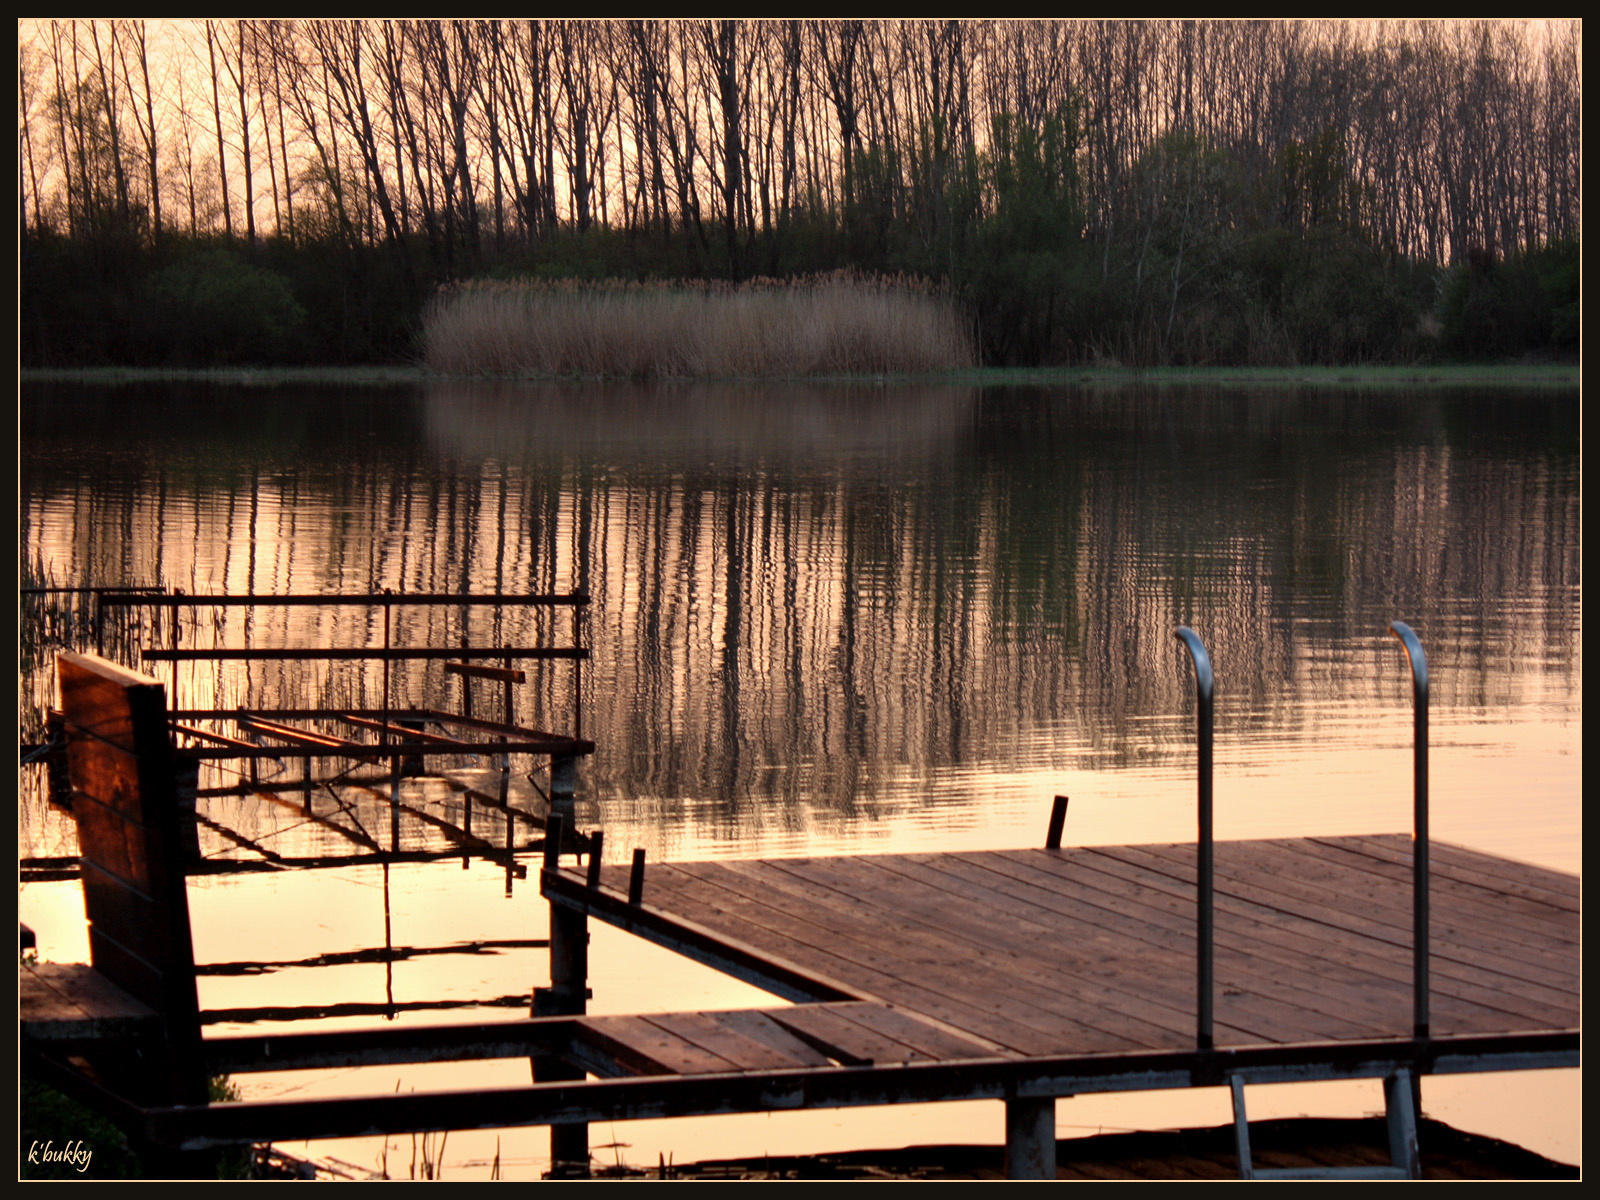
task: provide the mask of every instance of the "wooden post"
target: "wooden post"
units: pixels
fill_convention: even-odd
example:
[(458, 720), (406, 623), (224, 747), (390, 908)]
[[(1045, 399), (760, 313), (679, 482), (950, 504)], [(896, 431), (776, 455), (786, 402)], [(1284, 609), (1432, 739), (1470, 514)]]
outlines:
[(45, 756), (48, 801), (60, 809), (71, 811), (71, 789), (65, 745), (64, 716), (58, 711), (51, 710), (46, 717), (46, 742), (50, 747)]
[(572, 755), (553, 755), (551, 761), (551, 786), (549, 795), (552, 819), (557, 816), (563, 817), (561, 851), (566, 852), (574, 849), (576, 832), (575, 805), (577, 774), (577, 758)]
[[(589, 991), (587, 984), (587, 957), (588, 937), (586, 912), (559, 905), (553, 899), (549, 905), (550, 987), (534, 989), (533, 1016), (574, 1015), (585, 1013)], [(588, 1127), (586, 1123), (551, 1124), (550, 1129), (551, 1176), (559, 1178), (587, 1177), (589, 1173)], [(583, 1079), (586, 1072), (555, 1055), (541, 1054), (531, 1057), (532, 1076), (535, 1083)], [(563, 814), (552, 813), (547, 823), (543, 870), (550, 872), (558, 871), (560, 848), (567, 829)]]
[(636, 906), (641, 904), (644, 883), (646, 852), (643, 847), (637, 847), (633, 851), (628, 888), (628, 904)]
[(1059, 795), (1054, 798), (1051, 816), (1047, 830), (1046, 849), (1056, 850), (1060, 849), (1068, 803), (1068, 797)]
[(1005, 1170), (1007, 1179), (1042, 1180), (1056, 1178), (1055, 1098), (1051, 1097), (1015, 1097), (1005, 1101), (1006, 1143)]
[[(136, 1045), (116, 1054), (84, 1053), (96, 1071), (116, 1092), (142, 1106), (207, 1103), (208, 1081), (202, 1053), (194, 963), (187, 904), (177, 770), (167, 723), (165, 691), (160, 683), (96, 656), (61, 652), (58, 667), (73, 809), (80, 845), (80, 869), (93, 970), (161, 1015), (160, 1044)], [(214, 1171), (214, 1156), (181, 1154), (143, 1141), (133, 1134), (148, 1168), (172, 1175), (201, 1175)]]

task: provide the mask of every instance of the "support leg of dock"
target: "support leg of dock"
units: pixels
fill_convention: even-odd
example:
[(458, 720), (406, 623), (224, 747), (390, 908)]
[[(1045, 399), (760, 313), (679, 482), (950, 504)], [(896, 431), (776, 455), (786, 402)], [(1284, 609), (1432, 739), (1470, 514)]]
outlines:
[(1053, 1097), (1021, 1097), (1005, 1100), (1006, 1144), (1005, 1165), (1006, 1177), (1010, 1179), (1055, 1179), (1057, 1175), (1056, 1152), (1056, 1103)]
[[(587, 977), (587, 914), (551, 902), (549, 908), (550, 987), (534, 989), (534, 1016), (577, 1015), (586, 1012), (588, 994)], [(583, 1178), (589, 1176), (589, 1143), (587, 1122), (550, 1125), (551, 1175), (557, 1178)], [(582, 1080), (586, 1072), (554, 1055), (535, 1055), (531, 1061), (534, 1082)], [(570, 816), (553, 811), (547, 825), (545, 869), (554, 870), (559, 860), (559, 852)]]
[(552, 817), (557, 816), (562, 817), (562, 830), (559, 840), (559, 849), (563, 852), (574, 851), (577, 830), (575, 820), (575, 801), (577, 778), (577, 759), (569, 755), (558, 755), (551, 758), (551, 782), (549, 799)]
[(1420, 1159), (1414, 1098), (1417, 1079), (1411, 1070), (1400, 1070), (1384, 1079), (1384, 1088), (1388, 1129), (1392, 1164), (1403, 1172), (1406, 1179), (1420, 1179)]

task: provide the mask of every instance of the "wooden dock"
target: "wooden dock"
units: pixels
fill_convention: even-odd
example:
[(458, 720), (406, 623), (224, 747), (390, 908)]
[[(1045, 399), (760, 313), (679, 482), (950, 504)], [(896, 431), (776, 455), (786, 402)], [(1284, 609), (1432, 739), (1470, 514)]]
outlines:
[[(1398, 1171), (1415, 1174), (1415, 1081), (1422, 1074), (1576, 1065), (1579, 1036), (1579, 883), (1575, 877), (1445, 844), (1432, 845), (1429, 1030), (1414, 1026), (1412, 841), (1393, 835), (1224, 842), (1213, 845), (1214, 1046), (1196, 1045), (1196, 846), (1156, 845), (656, 865), (649, 870), (545, 870), (542, 887), (555, 907), (617, 926), (800, 1003), (768, 1010), (577, 1019), (567, 1056), (594, 1074), (692, 1077), (871, 1068), (880, 1074), (853, 1102), (867, 1104), (884, 1068), (950, 1067), (922, 1098), (992, 1095), (1007, 1100), (1007, 1145), (1014, 1175), (1054, 1174), (1054, 1099), (1081, 1092), (1215, 1084), (1233, 1087), (1242, 1162), (1249, 1160), (1245, 1084), (1377, 1076), (1386, 1081)], [(552, 913), (553, 978), (560, 974), (560, 918)]]
[[(962, 1046), (1002, 1056), (1077, 1055), (1187, 1049), (1195, 1042), (1195, 848), (1192, 844), (664, 864), (648, 869), (641, 905), (627, 904), (627, 868), (607, 868), (597, 888), (572, 869), (545, 879), (546, 895), (798, 1001), (846, 999), (915, 1015)], [(1409, 839), (1394, 835), (1216, 843), (1216, 1027), (1218, 1048), (1411, 1036), (1411, 856)], [(1486, 1035), (1577, 1028), (1579, 1021), (1579, 899), (1577, 878), (1444, 844), (1433, 844), (1432, 1011), (1436, 1035)]]

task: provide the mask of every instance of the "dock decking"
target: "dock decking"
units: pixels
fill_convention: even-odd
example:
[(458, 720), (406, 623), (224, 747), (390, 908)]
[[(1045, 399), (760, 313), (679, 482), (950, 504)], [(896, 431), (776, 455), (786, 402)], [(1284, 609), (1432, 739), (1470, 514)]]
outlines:
[[(789, 859), (652, 866), (639, 905), (627, 904), (625, 868), (607, 869), (597, 890), (571, 870), (546, 876), (545, 894), (796, 1000), (853, 1000), (830, 1017), (831, 1036), (810, 1029), (812, 1047), (839, 1037), (840, 1062), (867, 1053), (848, 1034), (893, 1038), (879, 1023), (885, 1010), (943, 1033), (947, 1046), (917, 1049), (928, 1056), (1060, 1056), (1188, 1049), (1195, 1045), (1194, 845), (1150, 845), (1053, 850)], [(1395, 1038), (1411, 1036), (1411, 850), (1403, 835), (1216, 843), (1216, 1028), (1218, 1048)], [(1434, 1034), (1493, 1036), (1579, 1027), (1579, 882), (1573, 877), (1436, 842), (1433, 848), (1431, 994)], [(640, 1018), (586, 1018), (585, 1025), (644, 1060), (696, 1063), (695, 1050), (732, 1054), (732, 1069), (764, 1069), (726, 1049), (730, 1041)], [(779, 1008), (768, 1015), (792, 1030), (796, 1019)]]

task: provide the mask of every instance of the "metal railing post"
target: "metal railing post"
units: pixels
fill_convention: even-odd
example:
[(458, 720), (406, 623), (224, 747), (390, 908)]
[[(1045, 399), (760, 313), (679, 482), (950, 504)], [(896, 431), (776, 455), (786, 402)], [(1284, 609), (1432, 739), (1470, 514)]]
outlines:
[(1214, 874), (1212, 754), (1214, 678), (1209, 654), (1199, 636), (1186, 626), (1180, 626), (1174, 634), (1187, 648), (1193, 663), (1196, 680), (1196, 710), (1198, 757), (1197, 912), (1197, 1045), (1203, 1051), (1213, 1048), (1213, 948), (1214, 936), (1213, 878)]
[(1428, 732), (1429, 682), (1425, 653), (1418, 637), (1407, 624), (1393, 620), (1388, 629), (1403, 645), (1411, 668), (1413, 683), (1414, 729), (1413, 927), (1414, 978), (1414, 1033), (1418, 1039), (1429, 1037), (1429, 877)]

